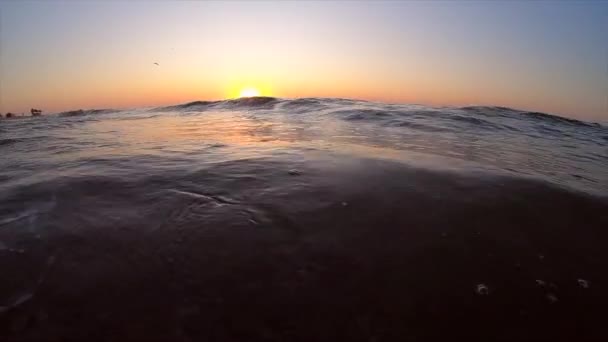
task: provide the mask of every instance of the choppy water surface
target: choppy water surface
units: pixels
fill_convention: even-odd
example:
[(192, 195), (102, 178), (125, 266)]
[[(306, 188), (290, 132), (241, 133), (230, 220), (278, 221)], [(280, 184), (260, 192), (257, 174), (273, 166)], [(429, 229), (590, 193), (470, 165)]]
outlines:
[(0, 336), (10, 340), (81, 338), (115, 339), (232, 340), (334, 340), (370, 341), (452, 337), (521, 339), (587, 339), (608, 337), (602, 326), (608, 265), (608, 128), (597, 124), (498, 107), (435, 108), (413, 105), (393, 105), (338, 99), (298, 99), (250, 98), (217, 102), (196, 102), (159, 109), (75, 111), (42, 117), (0, 120)]

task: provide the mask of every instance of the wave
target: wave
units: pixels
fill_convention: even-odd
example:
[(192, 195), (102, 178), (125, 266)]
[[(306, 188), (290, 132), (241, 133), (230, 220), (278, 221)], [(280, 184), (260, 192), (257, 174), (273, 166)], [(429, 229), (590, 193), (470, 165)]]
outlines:
[[(63, 117), (50, 116), (0, 125), (0, 257), (0, 268), (8, 281), (0, 283), (1, 341), (60, 340), (94, 335), (100, 340), (190, 339), (195, 340), (318, 340), (321, 335), (339, 341), (383, 339), (445, 340), (466, 329), (468, 339), (489, 340), (496, 335), (496, 322), (512, 329), (504, 334), (504, 340), (564, 340), (563, 326), (572, 330), (571, 341), (607, 336), (602, 320), (607, 303), (603, 285), (608, 283), (608, 228), (607, 130), (500, 107), (436, 108), (335, 99), (248, 98), (222, 101), (197, 101), (161, 108), (156, 114), (147, 108), (106, 115), (87, 115), (111, 112), (103, 109), (71, 111)], [(449, 332), (452, 336), (428, 336), (435, 332)]]
[(485, 112), (503, 112), (514, 111), (516, 110), (508, 107), (500, 106), (463, 106), (465, 107), (460, 107), (461, 109), (466, 110), (476, 111)]
[(281, 115), (305, 115), (316, 120), (334, 118), (355, 123), (374, 123), (383, 127), (402, 127), (406, 130), (417, 130), (423, 132), (458, 132), (459, 134), (478, 130), (486, 132), (503, 132), (537, 137), (569, 137), (573, 134), (578, 135), (582, 132), (572, 133), (572, 128), (580, 127), (593, 130), (590, 135), (595, 144), (599, 142), (603, 143), (605, 134), (601, 125), (544, 113), (525, 111), (502, 106), (429, 107), (421, 105), (397, 104), (389, 104), (341, 98), (324, 98), (316, 97), (291, 99), (271, 97), (250, 97), (216, 101), (194, 101), (176, 105), (155, 108), (150, 110), (156, 112), (175, 112), (202, 113), (206, 111), (240, 111), (244, 110), (254, 112), (258, 110), (271, 111)]
[(86, 110), (81, 109), (77, 110), (69, 111), (58, 113), (58, 116), (67, 117), (78, 116), (89, 115), (106, 114), (118, 112), (120, 110), (112, 109), (92, 109)]
[(265, 97), (259, 96), (261, 97), (247, 97), (235, 99), (225, 100), (220, 102), (221, 105), (228, 107), (256, 107), (269, 105), (274, 104), (280, 101), (280, 99), (273, 97)]
[(5, 139), (0, 139), (0, 146), (10, 145), (21, 142), (24, 139), (17, 139), (7, 138), (3, 138)]
[(201, 111), (209, 108), (218, 109), (229, 109), (245, 107), (257, 107), (269, 105), (277, 103), (281, 101), (280, 99), (273, 97), (249, 97), (243, 98), (212, 101), (194, 101), (182, 104), (170, 106), (165, 106), (152, 109), (152, 111)]
[(359, 100), (339, 98), (303, 98), (291, 99), (263, 96), (245, 97), (241, 98), (212, 101), (202, 101), (198, 100), (182, 104), (153, 108), (152, 111), (184, 111), (214, 109), (235, 109), (251, 107), (258, 108), (270, 109), (280, 104), (280, 109), (292, 109), (303, 108), (309, 110), (319, 109), (321, 107), (325, 107), (329, 105), (352, 105), (364, 103), (372, 103), (363, 100)]
[(381, 120), (388, 117), (392, 117), (395, 113), (392, 111), (377, 109), (349, 109), (345, 110), (336, 110), (329, 113), (329, 114), (338, 116), (345, 120), (351, 121), (356, 120)]
[(575, 125), (589, 126), (596, 127), (600, 127), (599, 123), (589, 123), (578, 120), (559, 116), (540, 112), (523, 112), (523, 114), (528, 116), (532, 118), (538, 119), (544, 121), (546, 120)]
[[(502, 106), (466, 106), (455, 108), (435, 108), (427, 107), (428, 109), (413, 108), (409, 105), (401, 104), (386, 104), (353, 99), (337, 98), (304, 98), (288, 99), (261, 96), (212, 101), (196, 101), (175, 105), (153, 108), (152, 111), (203, 111), (209, 109), (225, 109), (254, 108), (294, 110), (300, 113), (319, 110), (334, 106), (355, 106), (362, 105), (375, 108), (358, 108), (338, 109), (333, 113), (340, 115), (350, 112), (347, 116), (346, 120), (357, 120), (382, 116), (391, 116), (397, 113), (401, 115), (413, 115), (436, 116), (442, 113), (452, 113), (454, 109), (477, 116), (518, 118), (522, 116), (542, 121), (555, 122), (592, 127), (604, 127), (598, 123), (588, 122), (541, 112), (520, 110)], [(95, 114), (109, 110), (99, 110), (85, 111), (79, 110), (61, 113), (66, 116), (74, 115)], [(483, 125), (489, 123), (478, 118), (453, 117), (457, 120), (462, 120)]]
[(459, 108), (465, 111), (483, 115), (505, 116), (509, 116), (514, 114), (518, 115), (522, 115), (533, 119), (537, 119), (543, 121), (555, 122), (586, 126), (601, 127), (601, 125), (597, 123), (587, 122), (570, 118), (566, 118), (561, 116), (534, 111), (528, 111), (499, 106), (466, 106)]
[(480, 126), (485, 126), (493, 128), (498, 128), (498, 125), (494, 124), (489, 121), (477, 117), (469, 116), (454, 115), (450, 117), (453, 120), (460, 121), (466, 123), (475, 125)]
[(455, 130), (449, 128), (443, 127), (436, 125), (432, 125), (424, 124), (412, 121), (400, 120), (391, 120), (386, 123), (385, 126), (394, 127), (400, 127), (407, 128), (415, 130), (433, 132), (452, 132)]
[[(307, 336), (299, 340), (312, 340), (326, 333), (319, 322), (331, 322), (326, 328), (340, 341), (360, 340), (335, 328), (381, 322), (396, 339), (445, 340), (450, 336), (429, 336), (434, 327), (466, 327), (467, 339), (493, 339), (496, 315), (486, 315), (499, 309), (512, 330), (523, 331), (526, 338), (559, 340), (559, 331), (547, 327), (581, 325), (600, 326), (607, 300), (601, 293), (606, 282), (608, 223), (606, 199), (566, 190), (538, 181), (489, 175), (437, 172), (376, 159), (344, 159), (329, 155), (318, 160), (249, 159), (222, 163), (189, 172), (161, 172), (156, 175), (113, 177), (86, 176), (57, 178), (0, 194), (0, 236), (5, 247), (0, 265), (11, 282), (4, 282), (1, 312), (10, 323), (26, 317), (27, 329), (6, 329), (11, 340), (59, 340), (74, 336), (97, 335), (101, 340), (150, 339), (180, 324), (193, 340), (234, 340), (234, 336), (253, 341), (267, 341), (270, 329), (258, 330), (257, 326), (289, 327), (289, 336)], [(605, 337), (605, 330), (574, 330), (571, 340), (596, 334)], [(475, 289), (487, 283), (488, 295), (477, 296)], [(244, 335), (237, 327), (255, 327)], [(580, 286), (580, 277), (592, 285), (588, 288)], [(215, 325), (209, 329), (199, 328), (208, 321)], [(404, 316), (416, 324), (403, 325)], [(356, 316), (351, 314), (356, 296)], [(524, 308), (530, 317), (521, 318)], [(288, 172), (297, 166), (298, 174)]]
[(221, 101), (194, 101), (183, 104), (168, 106), (160, 107), (152, 109), (152, 111), (169, 111), (192, 110), (202, 110), (211, 105), (216, 104)]
[(315, 98), (300, 98), (298, 99), (294, 99), (289, 101), (285, 101), (285, 103), (282, 108), (286, 109), (302, 107), (318, 106), (323, 105), (323, 101), (319, 99)]

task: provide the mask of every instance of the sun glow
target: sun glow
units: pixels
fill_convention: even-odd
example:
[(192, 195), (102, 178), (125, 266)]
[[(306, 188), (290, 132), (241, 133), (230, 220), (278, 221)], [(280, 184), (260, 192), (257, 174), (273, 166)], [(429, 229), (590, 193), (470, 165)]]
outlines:
[(245, 88), (241, 90), (239, 94), (239, 97), (251, 97), (260, 96), (260, 91), (254, 88)]
[(242, 80), (232, 80), (226, 83), (225, 90), (225, 98), (229, 99), (242, 98), (262, 96), (273, 96), (273, 89), (268, 81), (263, 79), (246, 79)]

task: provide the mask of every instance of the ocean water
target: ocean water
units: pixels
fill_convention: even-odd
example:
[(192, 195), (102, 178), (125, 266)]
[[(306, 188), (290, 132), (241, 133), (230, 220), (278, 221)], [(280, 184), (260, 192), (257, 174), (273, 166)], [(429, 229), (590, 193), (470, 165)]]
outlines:
[(598, 124), (500, 107), (433, 108), (419, 105), (386, 104), (342, 99), (283, 99), (259, 97), (213, 102), (201, 101), (160, 108), (75, 111), (37, 117), (0, 120), (0, 336), (3, 340), (130, 339), (233, 341), (381, 341), (458, 338), (515, 340), (608, 339), (602, 320), (608, 303), (608, 128)]

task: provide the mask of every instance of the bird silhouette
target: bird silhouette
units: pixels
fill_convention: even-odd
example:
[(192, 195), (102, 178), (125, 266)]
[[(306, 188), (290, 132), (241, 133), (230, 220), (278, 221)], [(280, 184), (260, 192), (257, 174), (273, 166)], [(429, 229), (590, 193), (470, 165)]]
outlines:
[(158, 66), (159, 66), (159, 63), (155, 62), (156, 63), (152, 63), (154, 64)]

